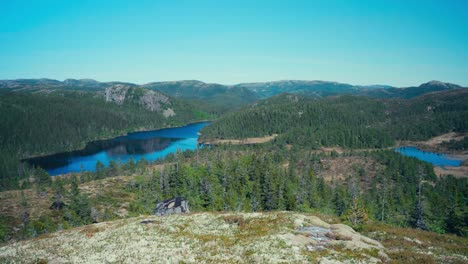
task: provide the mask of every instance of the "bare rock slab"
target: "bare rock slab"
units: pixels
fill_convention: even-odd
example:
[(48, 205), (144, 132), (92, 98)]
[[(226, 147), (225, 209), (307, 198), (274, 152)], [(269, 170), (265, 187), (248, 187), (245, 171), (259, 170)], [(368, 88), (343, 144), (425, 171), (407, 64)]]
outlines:
[(188, 202), (185, 198), (179, 197), (174, 197), (176, 198), (169, 199), (161, 202), (157, 204), (154, 214), (159, 216), (166, 215), (174, 214), (189, 213), (189, 209)]

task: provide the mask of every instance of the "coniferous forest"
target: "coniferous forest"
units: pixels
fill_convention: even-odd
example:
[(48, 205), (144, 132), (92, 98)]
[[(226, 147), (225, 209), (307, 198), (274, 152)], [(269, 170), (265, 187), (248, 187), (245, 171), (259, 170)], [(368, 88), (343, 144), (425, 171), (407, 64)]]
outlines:
[(224, 116), (202, 131), (202, 138), (243, 138), (268, 136), (274, 134), (280, 134), (276, 141), (280, 144), (293, 144), (315, 148), (323, 146), (337, 146), (347, 148), (379, 148), (393, 146), (396, 140), (424, 140), (448, 132), (465, 132), (468, 128), (468, 91), (461, 91), (438, 94), (431, 94), (407, 100), (398, 99), (382, 100), (371, 99), (366, 97), (350, 96), (331, 97), (320, 100), (311, 99), (295, 95), (282, 95), (256, 103), (250, 107)]
[(0, 263), (311, 263), (456, 264), (468, 262), (468, 0), (442, 1), (331, 1), (327, 0), (269, 1), (0, 1)]
[[(285, 211), (313, 212), (334, 215), (358, 230), (371, 222), (379, 222), (394, 226), (417, 228), (439, 233), (450, 233), (467, 237), (467, 178), (436, 177), (432, 165), (413, 158), (404, 157), (390, 149), (400, 140), (422, 140), (448, 132), (466, 132), (468, 119), (467, 91), (459, 91), (425, 95), (411, 99), (374, 99), (361, 96), (339, 96), (320, 99), (285, 94), (256, 102), (240, 110), (227, 113), (202, 130), (201, 140), (257, 137), (279, 134), (273, 141), (257, 145), (208, 145), (195, 151), (172, 154), (154, 164), (148, 164), (145, 160), (123, 164), (112, 162), (107, 168), (101, 163), (96, 163), (96, 171), (52, 178), (42, 169), (29, 167), (19, 161), (24, 157), (81, 148), (89, 141), (110, 137), (137, 130), (180, 125), (193, 121), (214, 118), (209, 114), (197, 109), (190, 101), (172, 100), (172, 106), (178, 114), (171, 119), (145, 109), (139, 105), (130, 103), (121, 105), (105, 102), (99, 94), (86, 91), (57, 91), (45, 94), (3, 92), (0, 98), (1, 124), (1, 157), (2, 189), (23, 189), (20, 208), (25, 208), (21, 218), (5, 216), (1, 218), (1, 239), (26, 238), (75, 226), (119, 218), (114, 212), (123, 203), (128, 203), (129, 215), (151, 214), (157, 202), (177, 196), (186, 197), (193, 211), (240, 211), (244, 212)], [(31, 206), (24, 194), (27, 189), (39, 194), (47, 193), (53, 210), (31, 218), (25, 209)], [(118, 176), (133, 177), (110, 192), (101, 190), (93, 194), (80, 190), (79, 185)], [(345, 160), (354, 160), (343, 175), (337, 176), (330, 172)], [(465, 140), (445, 143), (449, 149), (462, 149)], [(320, 147), (338, 147), (345, 152), (322, 152)], [(11, 226), (20, 226), (20, 231), (12, 233)]]
[[(186, 197), (193, 211), (239, 211), (243, 212), (284, 211), (316, 212), (335, 215), (358, 230), (370, 222), (380, 222), (401, 227), (411, 227), (441, 233), (451, 233), (463, 236), (468, 236), (466, 225), (467, 217), (466, 210), (467, 178), (439, 177), (435, 176), (431, 165), (412, 158), (408, 158), (388, 150), (323, 154), (296, 149), (290, 150), (273, 146), (226, 146), (213, 149), (200, 149), (196, 152), (176, 153), (159, 162), (164, 165), (163, 170), (150, 170), (145, 160), (124, 164), (112, 163), (107, 169), (97, 164), (97, 171), (53, 180), (41, 169), (35, 171), (33, 190), (40, 192), (49, 189), (52, 193), (50, 200), (53, 205), (64, 204), (63, 210), (52, 210), (53, 214), (44, 213), (39, 219), (22, 219), (21, 231), (14, 236), (26, 238), (70, 227), (118, 218), (112, 211), (124, 201), (128, 202), (129, 215), (152, 214), (157, 202), (177, 196)], [(134, 179), (116, 189), (106, 191), (101, 190), (94, 195), (80, 191), (78, 184), (124, 175), (138, 175)], [(323, 177), (322, 172), (326, 170), (326, 160), (353, 158), (370, 162), (372, 169), (364, 165), (355, 164), (343, 178)], [(2, 240), (12, 236), (9, 226), (14, 219), (3, 217)], [(27, 209), (28, 203), (24, 202), (23, 207)], [(97, 209), (105, 207), (104, 212)]]
[(55, 91), (48, 93), (35, 93), (0, 91), (0, 190), (19, 188), (20, 180), (28, 176), (29, 168), (19, 160), (29, 157), (79, 149), (83, 148), (87, 142), (95, 140), (113, 137), (134, 131), (156, 129), (165, 127), (178, 126), (191, 122), (212, 118), (212, 116), (202, 111), (198, 110), (196, 106), (181, 100), (171, 99), (172, 106), (176, 112), (175, 116), (167, 118), (161, 113), (151, 112), (137, 104), (131, 102), (121, 105), (105, 101), (102, 95), (92, 92)]

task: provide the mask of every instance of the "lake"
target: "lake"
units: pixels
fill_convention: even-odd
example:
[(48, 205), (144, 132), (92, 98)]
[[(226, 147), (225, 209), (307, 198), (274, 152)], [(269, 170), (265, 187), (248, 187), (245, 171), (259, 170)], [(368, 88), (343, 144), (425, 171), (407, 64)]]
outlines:
[(395, 151), (405, 156), (413, 157), (423, 161), (428, 162), (434, 165), (435, 166), (461, 166), (462, 160), (455, 159), (451, 158), (447, 155), (430, 152), (423, 151), (415, 147), (412, 147), (408, 146), (406, 147), (401, 147), (395, 148)]
[(112, 139), (89, 142), (83, 150), (59, 153), (50, 155), (23, 160), (31, 165), (40, 167), (46, 170), (51, 176), (75, 172), (90, 171), (95, 171), (96, 162), (99, 161), (107, 167), (111, 160), (122, 163), (126, 163), (131, 159), (137, 161), (143, 158), (148, 161), (154, 161), (163, 158), (176, 151), (195, 150), (198, 145), (199, 130), (209, 124), (209, 122), (200, 122), (181, 127), (171, 128), (149, 131), (130, 133), (124, 136), (120, 136)]

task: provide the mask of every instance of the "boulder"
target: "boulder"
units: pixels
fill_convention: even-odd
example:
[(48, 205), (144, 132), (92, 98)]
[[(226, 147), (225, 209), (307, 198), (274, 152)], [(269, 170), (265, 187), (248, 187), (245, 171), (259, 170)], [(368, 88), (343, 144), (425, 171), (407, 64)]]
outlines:
[(189, 213), (189, 208), (187, 200), (184, 198), (178, 197), (174, 197), (176, 198), (169, 199), (161, 202), (157, 204), (154, 214), (159, 216), (163, 215), (176, 214), (185, 213)]
[(50, 207), (48, 207), (52, 210), (54, 210), (58, 211), (62, 209), (67, 206), (64, 202), (60, 201), (54, 201)]

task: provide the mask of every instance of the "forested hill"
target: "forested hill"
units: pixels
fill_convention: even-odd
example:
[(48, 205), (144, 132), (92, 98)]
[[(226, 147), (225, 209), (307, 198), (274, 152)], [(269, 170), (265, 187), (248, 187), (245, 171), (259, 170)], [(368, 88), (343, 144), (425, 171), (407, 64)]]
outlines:
[(142, 86), (149, 89), (160, 91), (175, 97), (199, 101), (201, 106), (207, 111), (219, 113), (224, 113), (231, 110), (237, 109), (261, 98), (256, 93), (244, 87), (228, 86), (217, 84), (212, 84), (192, 80), (194, 81), (155, 82), (146, 84)]
[(29, 156), (78, 149), (84, 147), (85, 143), (90, 141), (124, 134), (131, 131), (181, 125), (194, 121), (213, 118), (212, 116), (198, 109), (196, 105), (153, 91), (147, 90), (137, 86), (117, 84), (101, 92), (51, 90), (32, 93), (15, 91), (0, 90), (0, 190), (17, 187), (18, 180), (28, 174), (25, 167), (20, 166), (19, 160)]
[(431, 92), (459, 89), (464, 88), (458, 85), (436, 81), (432, 81), (413, 87), (398, 88), (386, 85), (354, 85), (342, 83), (325, 81), (313, 81), (285, 80), (287, 81), (282, 81), (259, 83), (249, 83), (239, 84), (234, 87), (243, 87), (257, 93), (259, 97), (265, 99), (283, 93), (289, 93), (303, 95), (316, 98), (321, 98), (329, 96), (342, 95), (346, 94), (351, 95), (362, 95), (377, 98), (411, 98)]
[(68, 79), (61, 81), (50, 79), (18, 79), (16, 80), (0, 80), (0, 90), (31, 92), (70, 91), (88, 91), (101, 92), (110, 87), (117, 85), (123, 85), (143, 88), (159, 92), (178, 98), (189, 100), (194, 102), (205, 111), (215, 114), (221, 114), (242, 107), (259, 99), (259, 96), (254, 92), (246, 88), (206, 83), (199, 81), (190, 80), (186, 81), (162, 82), (152, 82), (147, 84), (141, 85), (123, 82), (100, 82), (90, 79)]
[(330, 97), (318, 100), (303, 96), (287, 94), (280, 95), (269, 99), (258, 102), (237, 112), (226, 115), (202, 130), (202, 140), (217, 138), (238, 138), (259, 137), (277, 134), (276, 143), (296, 144), (300, 146), (318, 147), (323, 146), (336, 146), (354, 148), (376, 148), (392, 146), (395, 140), (422, 140), (451, 131), (466, 132), (468, 128), (468, 89), (458, 89), (444, 92), (432, 93), (411, 99), (376, 99), (360, 96), (346, 96)]
[(244, 83), (233, 85), (225, 85), (213, 83), (207, 83), (194, 80), (163, 82), (152, 82), (141, 85), (123, 82), (100, 82), (90, 79), (69, 79), (62, 81), (50, 79), (19, 79), (17, 80), (0, 80), (0, 89), (4, 90), (30, 92), (44, 92), (62, 90), (66, 90), (103, 92), (107, 88), (116, 85), (129, 85), (161, 92), (176, 98), (186, 99), (194, 102), (205, 111), (215, 114), (222, 114), (236, 110), (260, 99), (266, 99), (280, 94), (287, 93), (302, 95), (313, 98), (321, 98), (339, 95), (361, 95), (374, 98), (411, 98), (433, 92), (462, 89), (460, 85), (436, 81), (432, 81), (413, 87), (398, 88), (386, 85), (355, 85), (326, 81), (310, 81), (292, 80), (256, 83)]
[(424, 83), (418, 86), (412, 87), (400, 88), (390, 87), (378, 89), (371, 89), (363, 90), (361, 94), (364, 95), (377, 98), (412, 98), (433, 92), (448, 91), (452, 90), (463, 89), (461, 86), (454, 84), (437, 81), (429, 81), (431, 82)]
[(33, 92), (43, 91), (47, 91), (66, 90), (71, 91), (75, 90), (80, 91), (102, 91), (109, 87), (117, 84), (132, 85), (134, 86), (135, 84), (124, 82), (99, 82), (95, 80), (91, 79), (67, 79), (63, 81), (56, 80), (52, 79), (43, 78), (41, 79), (27, 79), (5, 80), (0, 80), (0, 89), (12, 91)]

